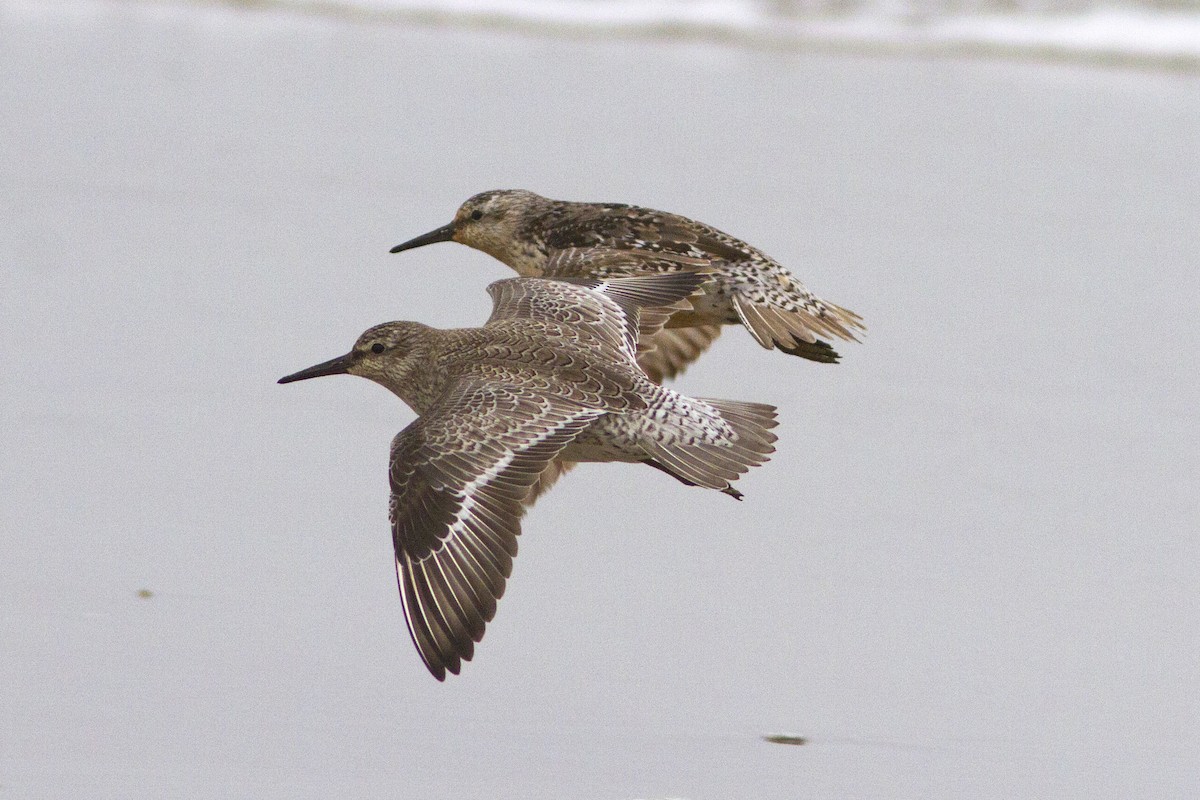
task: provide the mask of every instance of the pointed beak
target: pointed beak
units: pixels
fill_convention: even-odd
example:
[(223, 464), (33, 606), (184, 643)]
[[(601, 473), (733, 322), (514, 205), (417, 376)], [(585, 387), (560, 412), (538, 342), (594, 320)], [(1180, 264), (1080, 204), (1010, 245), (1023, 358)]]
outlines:
[(279, 385), (323, 376), (341, 374), (346, 374), (353, 363), (353, 352), (343, 355), (284, 377), (278, 380)]
[(454, 222), (448, 224), (396, 246), (390, 249), (389, 253), (395, 253), (439, 242), (452, 241), (455, 231)]

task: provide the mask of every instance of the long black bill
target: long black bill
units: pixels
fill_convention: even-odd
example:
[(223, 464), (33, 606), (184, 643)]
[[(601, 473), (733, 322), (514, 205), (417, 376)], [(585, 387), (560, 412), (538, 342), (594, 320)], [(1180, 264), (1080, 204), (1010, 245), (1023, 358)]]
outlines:
[(346, 374), (353, 363), (353, 353), (348, 353), (284, 377), (278, 380), (279, 385), (307, 379), (338, 374)]
[(439, 242), (451, 241), (455, 230), (453, 221), (452, 222), (394, 247), (388, 252), (395, 253)]

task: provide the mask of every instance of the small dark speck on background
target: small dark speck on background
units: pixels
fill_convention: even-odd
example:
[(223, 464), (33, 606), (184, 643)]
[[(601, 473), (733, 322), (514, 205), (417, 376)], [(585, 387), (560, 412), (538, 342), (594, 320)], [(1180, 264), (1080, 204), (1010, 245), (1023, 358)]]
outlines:
[(152, 598), (155, 594), (150, 590), (145, 588), (141, 588), (136, 592), (136, 596), (141, 599), (148, 599)]
[(764, 741), (775, 744), (793, 745), (794, 746), (804, 745), (808, 743), (808, 739), (802, 736), (787, 734), (772, 734), (762, 736)]

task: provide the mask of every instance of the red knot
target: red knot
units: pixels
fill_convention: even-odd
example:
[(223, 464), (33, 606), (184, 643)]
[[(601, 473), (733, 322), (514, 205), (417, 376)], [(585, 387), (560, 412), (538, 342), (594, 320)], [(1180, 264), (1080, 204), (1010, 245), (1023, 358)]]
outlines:
[(773, 453), (775, 408), (762, 404), (690, 398), (652, 382), (635, 362), (640, 342), (657, 331), (706, 278), (700, 273), (669, 273), (635, 278), (568, 281), (517, 277), (490, 284), (494, 312), (481, 328), (441, 330), (413, 322), (389, 322), (366, 330), (347, 354), (280, 379), (280, 384), (345, 372), (369, 378), (401, 397), (419, 416), (392, 441), (389, 469), (390, 511), (399, 586), (409, 633), (428, 670), (440, 681), (470, 660), (510, 576), (522, 515), (535, 497), (562, 471), (564, 461), (616, 461), (648, 464), (685, 483), (741, 496), (731, 483)]
[(475, 195), (460, 206), (452, 222), (392, 248), (393, 253), (437, 242), (456, 241), (490, 254), (524, 276), (604, 278), (705, 268), (712, 275), (692, 307), (676, 313), (656, 339), (657, 348), (642, 359), (642, 366), (657, 380), (675, 376), (709, 346), (725, 324), (742, 324), (761, 346), (824, 363), (835, 363), (840, 355), (822, 337), (857, 341), (856, 332), (866, 330), (859, 315), (817, 297), (782, 265), (751, 245), (706, 224), (670, 213), (630, 205), (556, 201), (522, 190), (492, 190)]

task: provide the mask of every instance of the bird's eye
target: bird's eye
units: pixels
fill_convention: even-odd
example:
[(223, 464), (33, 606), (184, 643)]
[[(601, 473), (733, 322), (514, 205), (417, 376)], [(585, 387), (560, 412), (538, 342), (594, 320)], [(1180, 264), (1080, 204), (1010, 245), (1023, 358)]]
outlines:
[(381, 354), (385, 349), (384, 344), (376, 342), (372, 345), (370, 349), (375, 354)]
[(476, 210), (471, 213), (471, 219), (477, 221), (481, 219), (484, 213), (480, 210)]

